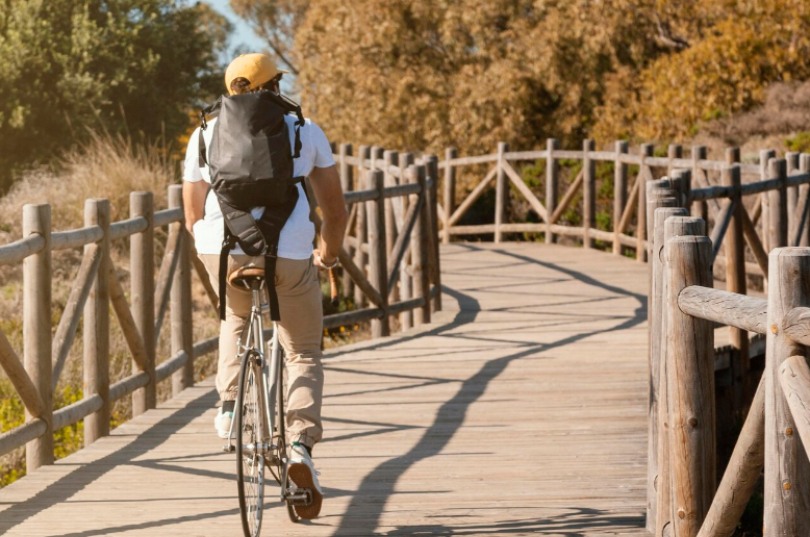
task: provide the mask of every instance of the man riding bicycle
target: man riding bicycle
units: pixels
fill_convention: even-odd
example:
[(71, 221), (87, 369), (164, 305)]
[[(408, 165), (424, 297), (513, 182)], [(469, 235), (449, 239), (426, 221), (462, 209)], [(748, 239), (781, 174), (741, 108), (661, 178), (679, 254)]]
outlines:
[[(323, 330), (322, 298), (317, 269), (335, 268), (348, 218), (339, 177), (328, 140), (319, 126), (307, 119), (303, 125), (296, 125), (294, 116), (286, 115), (291, 146), (300, 145), (300, 153), (293, 161), (294, 177), (308, 177), (317, 203), (322, 213), (319, 247), (313, 250), (315, 228), (309, 217), (310, 209), (302, 183), (295, 185), (299, 190), (298, 199), (279, 236), (275, 272), (275, 283), (280, 319), (277, 324), (281, 343), (285, 351), (288, 382), (286, 421), (291, 447), (289, 466), (290, 477), (298, 486), (312, 489), (314, 502), (298, 514), (305, 518), (314, 518), (320, 510), (322, 493), (311, 456), (313, 447), (322, 437), (321, 411), (323, 388), (323, 376), (321, 343)], [(223, 215), (216, 196), (208, 195), (211, 182), (208, 166), (200, 166), (200, 128), (192, 134), (187, 147), (183, 175), (183, 195), (186, 227), (194, 237), (196, 249), (207, 270), (214, 289), (219, 289), (220, 255), (224, 238)], [(251, 292), (227, 284), (224, 318), (221, 322), (216, 387), (222, 403), (214, 421), (219, 437), (227, 438), (231, 429), (240, 363), (237, 358), (237, 344), (251, 307)], [(267, 55), (255, 53), (238, 56), (228, 67), (225, 76), (226, 88), (231, 96), (265, 90), (278, 94), (282, 74)], [(244, 266), (264, 266), (265, 257), (248, 257), (237, 244), (230, 252), (227, 261), (228, 274)], [(205, 147), (210, 149), (214, 118), (201, 134)], [(250, 212), (257, 218), (268, 208), (256, 207)], [(296, 129), (301, 143), (296, 144), (292, 137)]]

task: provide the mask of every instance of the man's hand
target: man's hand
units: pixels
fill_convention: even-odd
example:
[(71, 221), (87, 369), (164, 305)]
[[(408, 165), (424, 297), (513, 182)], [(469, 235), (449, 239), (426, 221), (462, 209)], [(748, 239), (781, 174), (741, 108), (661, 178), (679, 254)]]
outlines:
[(320, 269), (327, 270), (337, 267), (339, 263), (337, 257), (331, 258), (324, 258), (319, 250), (315, 249), (313, 252), (313, 264)]

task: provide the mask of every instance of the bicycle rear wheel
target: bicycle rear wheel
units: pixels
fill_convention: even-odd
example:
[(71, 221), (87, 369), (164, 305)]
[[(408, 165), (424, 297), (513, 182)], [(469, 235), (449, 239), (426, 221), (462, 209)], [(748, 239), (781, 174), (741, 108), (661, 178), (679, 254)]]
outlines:
[(253, 351), (249, 349), (243, 365), (240, 370), (238, 395), (235, 407), (237, 423), (236, 434), (237, 476), (240, 510), (245, 537), (258, 537), (262, 521), (265, 479), (264, 478), (266, 443), (263, 427), (262, 414), (264, 406), (261, 371)]

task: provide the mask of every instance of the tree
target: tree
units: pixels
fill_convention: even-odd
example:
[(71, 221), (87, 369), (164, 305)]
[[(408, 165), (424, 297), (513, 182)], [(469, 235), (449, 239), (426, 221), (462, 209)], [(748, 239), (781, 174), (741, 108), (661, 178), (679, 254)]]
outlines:
[(760, 104), (773, 82), (810, 79), (810, 4), (805, 0), (576, 0), (231, 0), (231, 4), (265, 36), (281, 62), (294, 72), (305, 109), (323, 124), (332, 139), (377, 144), (398, 149), (439, 151), (450, 144), (467, 153), (493, 150), (498, 140), (509, 140), (514, 147), (541, 147), (548, 136), (559, 137), (564, 145), (577, 147), (584, 137), (595, 137), (603, 144), (618, 138), (666, 142), (687, 139), (707, 122)]
[(299, 87), (308, 110), (316, 115), (334, 139), (365, 141), (403, 149), (440, 151), (445, 145), (456, 145), (465, 152), (492, 151), (498, 140), (509, 140), (516, 147), (537, 146), (548, 136), (561, 137), (566, 143), (576, 143), (587, 134), (595, 108), (602, 100), (606, 75), (623, 66), (635, 70), (657, 49), (649, 2), (543, 2), (524, 0), (461, 0), (438, 2), (427, 0), (310, 0), (308, 11), (295, 36), (296, 54), (300, 59)]
[(0, 187), (3, 191), (8, 187), (12, 172), (40, 163), (54, 161), (61, 152), (87, 137), (88, 129), (105, 129), (111, 132), (124, 132), (146, 141), (162, 136), (170, 140), (188, 128), (188, 108), (201, 96), (221, 87), (221, 68), (216, 57), (224, 46), (228, 29), (226, 21), (203, 4), (188, 6), (176, 0), (6, 0), (0, 17), (0, 93)]
[(671, 28), (676, 28), (688, 46), (662, 54), (637, 73), (623, 73), (614, 77), (604, 103), (599, 109), (594, 131), (598, 138), (607, 139), (618, 137), (667, 141), (683, 141), (689, 139), (706, 123), (749, 109), (764, 102), (769, 87), (775, 83), (810, 79), (810, 4), (802, 0), (776, 0), (769, 2), (738, 2), (726, 1), (704, 2), (681, 0), (673, 10), (674, 2), (667, 2)]
[(279, 64), (294, 75), (299, 74), (298, 59), (293, 48), (295, 34), (309, 7), (309, 0), (231, 0), (230, 4), (235, 13), (250, 23), (256, 34), (266, 39), (269, 47), (278, 60)]

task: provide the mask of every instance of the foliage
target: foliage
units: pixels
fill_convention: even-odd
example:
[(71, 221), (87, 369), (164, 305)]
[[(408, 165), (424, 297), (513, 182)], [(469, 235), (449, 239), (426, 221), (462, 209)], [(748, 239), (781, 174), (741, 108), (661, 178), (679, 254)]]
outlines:
[(297, 73), (299, 86), (307, 111), (315, 116), (335, 140), (370, 141), (393, 148), (436, 151), (452, 143), (468, 153), (493, 150), (497, 141), (507, 139), (517, 146), (531, 145), (551, 134), (573, 139), (582, 137), (603, 91), (601, 79), (619, 65), (634, 65), (643, 60), (652, 41), (639, 37), (651, 31), (648, 19), (635, 20), (636, 3), (625, 1), (612, 3), (561, 3), (524, 0), (460, 0), (436, 3), (426, 0), (307, 0), (231, 0), (233, 8), (267, 36), (273, 49), (281, 49), (280, 61)]
[(761, 105), (772, 83), (810, 79), (810, 4), (803, 0), (775, 0), (771, 2), (720, 0), (619, 0), (612, 2), (564, 2), (521, 0), (392, 0), (231, 0), (232, 7), (264, 35), (283, 66), (295, 73), (306, 110), (322, 124), (333, 139), (376, 144), (399, 149), (439, 152), (446, 146), (457, 146), (462, 154), (493, 152), (497, 141), (507, 140), (515, 147), (542, 147), (545, 137), (560, 137), (563, 146), (574, 146), (587, 136), (603, 143), (621, 138), (674, 142), (694, 136), (707, 123)]
[(806, 152), (810, 151), (810, 131), (801, 131), (794, 136), (788, 139), (786, 143), (787, 147), (792, 151), (799, 152)]
[(703, 3), (696, 0), (662, 0), (668, 19), (684, 47), (659, 56), (638, 72), (619, 71), (609, 76), (608, 91), (594, 127), (595, 137), (605, 140), (620, 137), (673, 141), (684, 141), (690, 138), (706, 123), (764, 103), (770, 84), (810, 79), (810, 4), (802, 0), (776, 0), (769, 2), (718, 0)]
[(158, 209), (165, 208), (168, 183), (174, 172), (174, 165), (163, 147), (155, 144), (137, 144), (122, 136), (107, 134), (91, 134), (88, 140), (65, 157), (61, 172), (46, 172), (30, 173), (14, 184), (10, 191), (0, 199), (0, 241), (9, 242), (21, 238), (21, 205), (32, 203), (46, 203), (51, 205), (52, 228), (59, 231), (82, 227), (85, 200), (102, 196), (110, 200), (112, 220), (129, 218), (129, 194), (134, 191), (151, 191), (155, 194), (154, 206)]
[(0, 191), (8, 188), (12, 172), (54, 159), (78, 140), (86, 139), (88, 131), (100, 128), (150, 141), (162, 136), (171, 139), (188, 128), (187, 109), (201, 94), (218, 89), (221, 84), (217, 55), (226, 41), (227, 22), (201, 3), (188, 6), (181, 0), (6, 0), (0, 14), (0, 92), (3, 96), (0, 108)]
[[(0, 380), (0, 432), (4, 432), (24, 424), (24, 408), (22, 402), (8, 381)], [(83, 426), (81, 421), (76, 424), (61, 429), (54, 432), (54, 455), (56, 459), (62, 458), (79, 449), (83, 446)], [(24, 460), (22, 452), (0, 458), (0, 487), (7, 485), (25, 475)], [(82, 399), (82, 392), (79, 388), (68, 386), (57, 391), (54, 395), (55, 408), (60, 408), (77, 402)]]

